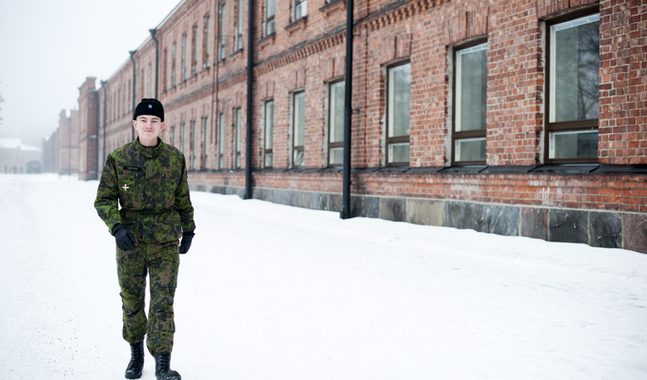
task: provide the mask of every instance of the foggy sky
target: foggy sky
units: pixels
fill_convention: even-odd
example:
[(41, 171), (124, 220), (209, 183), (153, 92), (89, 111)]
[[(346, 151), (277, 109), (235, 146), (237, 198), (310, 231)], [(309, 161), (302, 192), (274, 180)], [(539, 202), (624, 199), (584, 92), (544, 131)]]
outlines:
[(130, 59), (129, 51), (137, 49), (150, 34), (149, 29), (156, 28), (181, 0), (112, 0), (104, 1), (70, 0), (53, 1), (43, 0), (0, 0), (0, 95), (4, 100), (0, 105), (0, 138), (21, 137), (24, 143), (41, 149), (42, 137), (49, 137), (58, 126), (59, 115), (62, 109), (78, 109), (79, 88), (89, 75), (98, 78), (95, 86), (99, 87), (99, 80), (107, 80), (125, 62)]

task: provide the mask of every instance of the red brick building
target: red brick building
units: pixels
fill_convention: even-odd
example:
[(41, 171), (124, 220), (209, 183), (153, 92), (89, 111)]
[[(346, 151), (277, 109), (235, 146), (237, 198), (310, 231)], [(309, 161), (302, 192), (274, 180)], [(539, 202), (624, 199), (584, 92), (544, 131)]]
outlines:
[(87, 180), (94, 179), (98, 179), (97, 172), (98, 152), (97, 142), (98, 144), (97, 134), (98, 122), (97, 124), (98, 100), (98, 96), (95, 88), (96, 78), (92, 77), (88, 77), (84, 83), (79, 89), (79, 96), (78, 100), (79, 106), (79, 119), (80, 123), (79, 138), (79, 178)]
[(77, 110), (71, 110), (68, 117), (66, 110), (61, 110), (59, 117), (59, 126), (56, 133), (56, 137), (57, 147), (55, 148), (57, 164), (53, 166), (56, 168), (59, 174), (74, 174), (79, 172), (79, 152), (80, 122)]
[[(355, 2), (352, 82), (352, 214), (511, 235), (647, 251), (647, 5), (643, 1), (539, 0), (510, 1), (379, 0)], [(166, 106), (165, 140), (184, 151), (190, 169), (189, 180), (194, 189), (251, 197), (296, 206), (339, 211), (341, 207), (344, 96), (346, 1), (338, 0), (254, 0), (252, 34), (248, 22), (248, 0), (184, 0), (152, 31), (151, 35), (98, 91), (99, 167), (109, 151), (132, 140), (132, 106), (143, 97), (158, 97)], [(251, 78), (248, 69), (249, 37), (253, 46)]]

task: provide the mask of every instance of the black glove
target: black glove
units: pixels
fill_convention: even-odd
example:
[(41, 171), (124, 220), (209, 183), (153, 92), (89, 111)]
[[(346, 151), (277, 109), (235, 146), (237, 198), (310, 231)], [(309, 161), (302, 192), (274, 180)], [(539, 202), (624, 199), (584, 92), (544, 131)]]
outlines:
[(116, 240), (116, 244), (119, 249), (125, 251), (129, 250), (134, 249), (136, 245), (134, 236), (121, 224), (116, 224), (113, 229), (113, 234)]
[(183, 236), (179, 247), (179, 254), (183, 254), (187, 253), (191, 245), (193, 237), (194, 237), (195, 233), (192, 231), (186, 231), (188, 232), (183, 232)]

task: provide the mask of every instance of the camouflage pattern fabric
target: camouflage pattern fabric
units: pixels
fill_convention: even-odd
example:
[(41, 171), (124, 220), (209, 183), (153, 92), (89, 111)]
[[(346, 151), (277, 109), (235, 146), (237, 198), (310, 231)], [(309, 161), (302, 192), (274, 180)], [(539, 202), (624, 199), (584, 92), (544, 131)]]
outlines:
[[(130, 343), (139, 343), (147, 336), (147, 345), (150, 353), (171, 353), (175, 328), (173, 306), (179, 263), (178, 241), (184, 231), (193, 231), (195, 226), (189, 192), (184, 155), (174, 147), (166, 144), (159, 139), (156, 147), (144, 147), (136, 140), (117, 149), (108, 155), (102, 174), (94, 205), (99, 215), (111, 232), (116, 224), (121, 224), (132, 233), (136, 241), (136, 248), (125, 252), (117, 248), (117, 263), (123, 310), (123, 338)], [(144, 309), (144, 299), (147, 273), (150, 276), (151, 303), (147, 319)]]
[[(121, 291), (123, 314), (123, 338), (130, 343), (142, 342), (146, 335), (148, 351), (153, 355), (157, 353), (171, 353), (173, 346), (173, 338), (175, 330), (173, 304), (179, 265), (179, 255), (176, 240), (162, 244), (154, 243), (140, 243), (134, 250), (124, 251), (117, 248), (117, 262), (119, 283)], [(147, 320), (145, 309), (145, 294), (147, 271), (150, 275), (150, 307)]]
[[(183, 231), (192, 231), (196, 228), (193, 219), (193, 208), (190, 200), (184, 155), (174, 147), (160, 141), (156, 147), (144, 147), (136, 140), (117, 149), (108, 155), (102, 174), (94, 205), (99, 215), (107, 225), (111, 233), (115, 225), (121, 223), (131, 232), (138, 242), (163, 242), (179, 239)], [(118, 203), (122, 208), (118, 210)]]

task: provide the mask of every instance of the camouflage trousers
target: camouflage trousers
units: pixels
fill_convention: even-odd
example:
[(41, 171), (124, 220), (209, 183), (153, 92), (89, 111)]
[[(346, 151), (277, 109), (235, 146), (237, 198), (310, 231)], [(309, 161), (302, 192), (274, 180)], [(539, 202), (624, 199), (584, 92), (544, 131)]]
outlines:
[[(179, 263), (178, 240), (165, 243), (148, 243), (140, 242), (133, 250), (123, 251), (117, 248), (117, 263), (119, 284), (121, 289), (123, 316), (123, 338), (130, 343), (138, 343), (143, 341), (146, 335), (148, 349), (151, 354), (172, 352), (175, 329), (173, 304), (177, 281)], [(150, 303), (148, 317), (145, 312), (145, 303), (146, 281), (147, 275), (150, 275)]]

